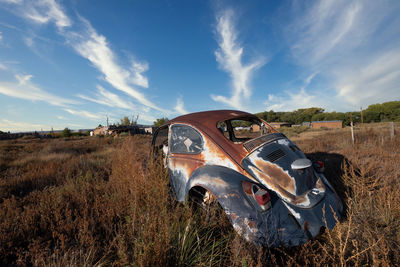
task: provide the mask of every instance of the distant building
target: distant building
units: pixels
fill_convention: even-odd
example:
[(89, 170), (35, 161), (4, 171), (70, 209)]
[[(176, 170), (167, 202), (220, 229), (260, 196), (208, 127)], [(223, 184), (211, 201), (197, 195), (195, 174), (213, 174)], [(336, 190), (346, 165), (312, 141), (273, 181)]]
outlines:
[(269, 123), (272, 127), (276, 128), (287, 127), (291, 127), (292, 124), (287, 122), (271, 122)]
[(332, 128), (330, 129), (342, 128), (342, 122), (341, 120), (337, 120), (335, 121), (315, 121), (311, 122), (311, 128), (315, 129), (322, 128)]
[(261, 128), (260, 129), (260, 125), (256, 124), (252, 124), (251, 127), (251, 131), (254, 132), (259, 132)]

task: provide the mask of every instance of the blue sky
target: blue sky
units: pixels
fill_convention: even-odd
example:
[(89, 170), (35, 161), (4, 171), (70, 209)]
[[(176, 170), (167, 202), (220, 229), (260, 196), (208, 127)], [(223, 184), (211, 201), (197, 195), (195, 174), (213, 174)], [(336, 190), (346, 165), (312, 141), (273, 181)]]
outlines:
[(81, 0), (62, 1), (46, 0), (30, 1), (20, 0), (0, 0), (0, 131), (48, 130), (68, 127), (72, 129), (92, 128), (105, 123), (108, 115), (110, 122), (117, 122), (124, 116), (139, 116), (139, 123), (152, 124), (156, 118), (165, 117), (172, 118), (185, 113), (214, 109), (237, 109), (253, 112), (269, 110), (284, 111), (310, 107), (321, 107), (329, 111), (344, 111), (357, 110), (370, 104), (400, 99), (400, 1), (349, 1), (345, 0), (301, 1), (119, 1)]

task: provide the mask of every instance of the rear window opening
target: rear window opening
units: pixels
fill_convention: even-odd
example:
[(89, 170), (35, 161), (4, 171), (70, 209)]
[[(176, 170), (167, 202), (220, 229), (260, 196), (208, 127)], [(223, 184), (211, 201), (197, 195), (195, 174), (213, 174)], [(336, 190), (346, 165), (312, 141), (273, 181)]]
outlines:
[(260, 120), (256, 118), (241, 118), (237, 119), (222, 121), (217, 123), (217, 127), (222, 134), (229, 140), (237, 144), (241, 144), (247, 141), (267, 134), (273, 131), (272, 127), (266, 124)]

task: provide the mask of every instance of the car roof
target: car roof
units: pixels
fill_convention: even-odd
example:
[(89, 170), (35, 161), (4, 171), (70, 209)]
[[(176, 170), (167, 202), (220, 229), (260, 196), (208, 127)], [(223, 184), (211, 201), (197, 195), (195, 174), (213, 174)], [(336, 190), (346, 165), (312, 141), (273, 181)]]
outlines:
[(229, 155), (239, 164), (244, 157), (247, 153), (242, 144), (235, 144), (226, 138), (216, 127), (218, 122), (223, 121), (234, 119), (245, 118), (243, 117), (259, 118), (251, 113), (235, 110), (213, 110), (211, 111), (207, 111), (188, 114), (180, 116), (169, 121), (165, 125), (178, 123), (189, 124), (195, 127), (199, 130), (205, 133)]
[(206, 111), (193, 113), (180, 116), (175, 118), (167, 123), (188, 123), (194, 126), (198, 126), (200, 128), (203, 126), (209, 127), (211, 131), (212, 130), (218, 131), (216, 127), (217, 122), (238, 118), (247, 117), (252, 117), (257, 118), (253, 114), (242, 111), (234, 110), (213, 110), (209, 111)]

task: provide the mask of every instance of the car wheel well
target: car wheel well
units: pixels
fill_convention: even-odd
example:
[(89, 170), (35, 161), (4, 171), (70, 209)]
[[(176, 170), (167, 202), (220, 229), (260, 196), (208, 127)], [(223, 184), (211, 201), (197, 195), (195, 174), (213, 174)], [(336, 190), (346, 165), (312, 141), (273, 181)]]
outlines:
[(200, 212), (203, 223), (206, 223), (218, 227), (221, 234), (226, 233), (232, 230), (232, 226), (230, 221), (224, 210), (220, 204), (216, 196), (209, 190), (201, 186), (195, 186), (190, 189), (188, 194), (188, 198), (194, 209), (198, 212)]
[(188, 195), (189, 201), (202, 205), (204, 203), (204, 199), (206, 195), (209, 191), (205, 188), (201, 186), (193, 186), (189, 191)]

